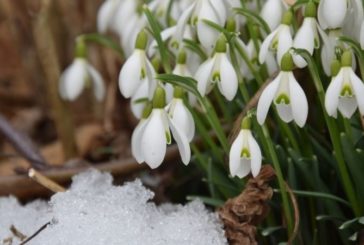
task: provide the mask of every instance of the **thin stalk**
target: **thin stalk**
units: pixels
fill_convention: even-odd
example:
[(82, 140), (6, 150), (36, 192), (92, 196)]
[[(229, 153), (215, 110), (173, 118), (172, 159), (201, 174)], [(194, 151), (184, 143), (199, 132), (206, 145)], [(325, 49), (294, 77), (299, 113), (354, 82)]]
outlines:
[(288, 237), (292, 233), (293, 229), (293, 224), (291, 208), (290, 208), (288, 195), (287, 193), (285, 181), (283, 177), (282, 171), (280, 167), (280, 165), (277, 154), (273, 145), (271, 137), (268, 130), (266, 126), (265, 125), (260, 128), (259, 133), (263, 137), (260, 137), (265, 143), (267, 145), (269, 153), (270, 156), (275, 170), (278, 181), (278, 183), (283, 204), (283, 208), (285, 215), (287, 223)]

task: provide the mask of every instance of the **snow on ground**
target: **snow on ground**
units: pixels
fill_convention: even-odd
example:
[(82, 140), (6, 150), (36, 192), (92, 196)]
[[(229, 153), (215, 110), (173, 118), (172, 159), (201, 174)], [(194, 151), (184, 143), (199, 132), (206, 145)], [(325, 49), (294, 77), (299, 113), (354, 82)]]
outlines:
[[(107, 173), (101, 173), (95, 170), (90, 170), (74, 177), (72, 185), (67, 192), (54, 194), (49, 203), (37, 200), (22, 207), (14, 197), (0, 198), (0, 241), (2, 245), (5, 238), (13, 237), (9, 226), (14, 225), (19, 231), (28, 236), (32, 234), (43, 225), (51, 220), (51, 224), (27, 244), (32, 245), (115, 245), (138, 245), (142, 244), (153, 245), (214, 245), (227, 244), (221, 224), (216, 214), (208, 211), (200, 201), (194, 201), (184, 206), (168, 204), (157, 206), (149, 200), (155, 195), (143, 186), (140, 180), (128, 183), (122, 186), (112, 186), (112, 176)], [(18, 244), (20, 240), (13, 240), (14, 244)]]

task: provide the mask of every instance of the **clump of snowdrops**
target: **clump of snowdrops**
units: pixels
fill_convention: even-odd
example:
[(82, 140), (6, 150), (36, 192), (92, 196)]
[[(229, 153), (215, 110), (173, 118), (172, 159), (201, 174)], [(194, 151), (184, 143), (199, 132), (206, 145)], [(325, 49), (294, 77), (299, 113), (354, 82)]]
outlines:
[[(154, 169), (162, 164), (169, 146), (176, 142), (182, 163), (196, 166), (204, 171), (211, 196), (201, 198), (211, 205), (220, 205), (227, 199), (240, 193), (244, 186), (245, 178), (258, 176), (262, 164), (272, 164), (278, 177), (274, 186), (276, 194), (271, 202), (272, 212), (259, 229), (261, 244), (273, 244), (293, 239), (295, 244), (345, 244), (359, 239), (364, 223), (364, 139), (363, 135), (364, 119), (364, 23), (363, 5), (361, 0), (302, 0), (294, 1), (272, 0), (150, 0), (106, 0), (100, 7), (97, 18), (98, 34), (83, 34), (76, 41), (76, 58), (64, 72), (60, 81), (60, 94), (64, 99), (72, 101), (80, 95), (84, 87), (91, 86), (98, 101), (104, 99), (105, 87), (102, 77), (87, 60), (87, 43), (95, 41), (114, 49), (123, 55), (125, 62), (121, 68), (118, 81), (120, 92), (126, 98), (130, 98), (131, 111), (139, 121), (131, 137), (132, 153), (138, 163), (145, 163)], [(111, 31), (119, 36), (120, 47), (105, 36)], [(298, 201), (298, 209), (294, 207), (287, 191), (292, 191)], [(204, 147), (197, 147), (193, 139), (200, 135)]]

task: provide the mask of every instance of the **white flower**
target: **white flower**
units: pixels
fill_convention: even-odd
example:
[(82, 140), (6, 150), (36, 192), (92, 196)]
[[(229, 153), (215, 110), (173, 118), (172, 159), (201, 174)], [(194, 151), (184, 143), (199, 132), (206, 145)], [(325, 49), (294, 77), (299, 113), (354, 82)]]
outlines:
[(151, 97), (157, 84), (153, 78), (155, 73), (154, 69), (152, 65), (146, 56), (145, 50), (136, 48), (131, 56), (130, 56), (122, 67), (119, 76), (119, 87), (121, 92), (124, 97), (129, 98), (135, 94), (137, 90), (144, 80), (148, 81), (149, 96)]
[(219, 32), (201, 20), (208, 20), (213, 22), (223, 27), (226, 21), (227, 13), (226, 6), (224, 0), (198, 0), (183, 12), (180, 18), (177, 23), (177, 31), (179, 37), (181, 37), (189, 19), (193, 25), (196, 26), (198, 39), (199, 39), (203, 47), (204, 47), (208, 50), (212, 50), (217, 39), (219, 34)]
[(120, 0), (107, 0), (102, 3), (102, 4), (99, 9), (97, 15), (97, 29), (100, 33), (104, 33), (108, 30), (110, 30), (114, 31), (115, 29), (115, 17), (119, 6), (122, 1)]
[(167, 145), (171, 143), (171, 132), (177, 144), (183, 163), (187, 165), (189, 163), (191, 155), (189, 143), (186, 135), (182, 131), (168, 116), (166, 112), (163, 108), (154, 108), (147, 119), (142, 119), (134, 131), (132, 137), (132, 152), (137, 162), (141, 163), (144, 161), (153, 169), (158, 167), (163, 161), (166, 153)]
[(267, 23), (270, 28), (270, 30), (272, 30), (276, 29), (279, 25), (281, 21), (284, 11), (286, 10), (286, 6), (283, 4), (281, 0), (267, 0), (263, 6), (261, 11), (260, 14), (263, 19)]
[(195, 78), (198, 82), (197, 86), (198, 90), (202, 96), (210, 92), (216, 82), (221, 93), (227, 100), (231, 101), (235, 96), (237, 92), (238, 86), (238, 81), (236, 73), (232, 65), (228, 59), (226, 52), (226, 43), (220, 38), (218, 42), (222, 42), (216, 45), (217, 47), (216, 52), (212, 58), (210, 58), (200, 65), (195, 75)]
[(173, 98), (170, 104), (166, 108), (170, 119), (186, 136), (189, 142), (191, 142), (194, 136), (195, 132), (195, 126), (192, 114), (184, 104), (183, 99), (179, 98)]
[(251, 172), (254, 177), (258, 175), (261, 167), (262, 157), (260, 148), (258, 144), (252, 135), (251, 131), (248, 129), (242, 129), (237, 137), (233, 143), (230, 150), (229, 159), (229, 164), (230, 172), (233, 177), (236, 176), (242, 178), (246, 176)]
[(265, 38), (260, 48), (259, 55), (259, 61), (262, 65), (267, 59), (267, 56), (270, 50), (271, 51), (277, 52), (276, 58), (279, 65), (283, 56), (292, 46), (293, 41), (289, 24), (287, 23), (291, 23), (292, 13), (286, 12), (286, 17), (284, 17), (282, 23), (271, 33)]
[(359, 108), (360, 114), (364, 116), (364, 87), (363, 83), (359, 77), (355, 74), (351, 66), (345, 66), (340, 69), (338, 74), (333, 78), (326, 92), (325, 101), (325, 107), (328, 114), (329, 115), (336, 118), (337, 114), (338, 109), (344, 117), (349, 118), (353, 115), (357, 108)]
[[(327, 40), (327, 37), (323, 30), (319, 26), (316, 19), (316, 6), (314, 2), (309, 2), (306, 6), (305, 13), (305, 17), (301, 26), (297, 32), (295, 37), (293, 41), (293, 47), (299, 49), (304, 49), (312, 55), (315, 49), (320, 48), (319, 32), (323, 39)], [(303, 68), (307, 66), (307, 62), (299, 55), (295, 54), (293, 57), (294, 62), (298, 68)]]
[(91, 81), (95, 97), (100, 101), (104, 99), (105, 93), (105, 86), (102, 78), (99, 72), (91, 65), (88, 62), (85, 58), (75, 58), (71, 65), (68, 67), (66, 69), (61, 76), (60, 81), (59, 88), (60, 94), (63, 99), (72, 101), (76, 99), (81, 93), (85, 87), (89, 85)]
[[(184, 62), (177, 62), (176, 66), (175, 67), (172, 72), (173, 74), (186, 77), (192, 77), (192, 75), (187, 66)], [(174, 89), (173, 85), (172, 85), (168, 83), (165, 86), (165, 88), (167, 96), (167, 101), (171, 101), (173, 97)], [(197, 100), (196, 96), (189, 92), (187, 94), (189, 103), (191, 106), (195, 106), (197, 104)], [(187, 58), (188, 60), (188, 55)]]
[(334, 29), (341, 28), (343, 25), (347, 10), (348, 0), (320, 0), (319, 6), (318, 9), (318, 18), (320, 26), (324, 29)]
[(303, 127), (306, 121), (308, 114), (308, 104), (307, 99), (304, 92), (296, 80), (291, 70), (289, 71), (285, 70), (280, 72), (276, 78), (265, 88), (260, 97), (257, 108), (257, 119), (259, 124), (263, 124), (265, 120), (271, 104), (274, 103), (277, 109), (277, 111), (281, 119), (285, 122), (289, 122), (294, 120), (298, 126)]

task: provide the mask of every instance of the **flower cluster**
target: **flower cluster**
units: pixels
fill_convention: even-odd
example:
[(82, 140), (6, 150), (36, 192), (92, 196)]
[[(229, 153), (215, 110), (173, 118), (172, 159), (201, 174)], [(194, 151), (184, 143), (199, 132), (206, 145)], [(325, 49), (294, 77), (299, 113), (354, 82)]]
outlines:
[[(350, 118), (357, 108), (364, 115), (364, 86), (362, 81), (355, 73), (355, 57), (349, 46), (338, 38), (344, 34), (364, 46), (364, 22), (362, 0), (321, 0), (318, 6), (315, 1), (310, 0), (293, 7), (280, 0), (267, 0), (262, 7), (234, 0), (181, 0), (177, 1), (157, 0), (149, 1), (146, 6), (142, 0), (106, 0), (99, 9), (97, 24), (100, 33), (111, 31), (119, 35), (126, 59), (119, 76), (119, 87), (122, 95), (126, 98), (131, 98), (131, 111), (140, 121), (132, 135), (132, 153), (138, 162), (145, 162), (152, 168), (158, 167), (162, 162), (166, 153), (166, 146), (175, 139), (183, 162), (188, 165), (191, 155), (189, 143), (193, 140), (195, 132), (194, 120), (190, 110), (197, 106), (197, 97), (203, 98), (216, 88), (227, 101), (234, 101), (238, 94), (239, 88), (248, 91), (247, 86), (260, 74), (276, 75), (262, 91), (256, 109), (256, 121), (262, 126), (266, 120), (269, 109), (273, 104), (278, 117), (285, 123), (293, 121), (300, 127), (305, 127), (309, 112), (309, 103), (303, 88), (295, 77), (294, 69), (307, 67), (309, 63), (297, 50), (304, 50), (311, 56), (317, 54), (326, 76), (333, 78), (328, 86), (324, 105), (329, 116), (336, 117), (338, 109), (345, 118)], [(245, 177), (250, 171), (255, 177), (259, 172), (263, 156), (251, 130), (250, 116), (243, 120), (241, 130), (231, 147), (229, 162), (231, 176)], [(105, 90), (101, 77), (87, 62), (84, 53), (76, 58), (71, 67), (66, 70), (61, 78), (60, 91), (63, 98), (72, 100), (79, 95), (87, 80), (92, 80), (96, 97), (102, 99)], [(196, 91), (200, 94), (194, 94), (179, 87), (158, 80), (156, 74), (169, 71), (159, 65), (166, 62), (158, 50), (158, 44), (155, 31), (144, 14), (146, 9), (151, 12), (161, 29), (158, 35), (165, 44), (166, 51), (172, 59), (166, 61), (173, 66), (170, 73), (196, 79)], [(263, 23), (256, 23), (248, 16), (241, 17), (237, 14), (241, 8), (260, 13), (266, 28), (260, 28)], [(292, 24), (298, 12), (303, 10), (303, 19), (297, 21), (300, 25), (295, 32)]]

